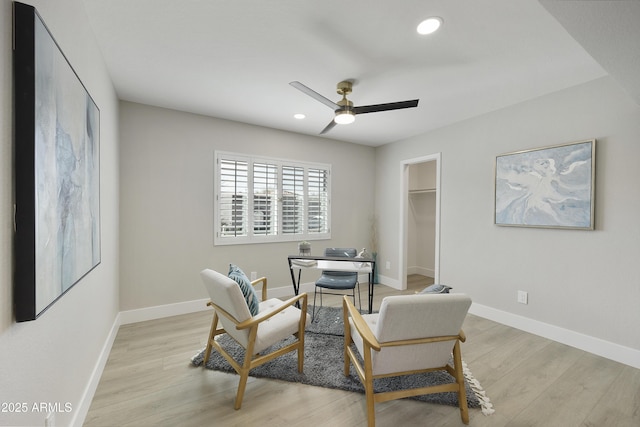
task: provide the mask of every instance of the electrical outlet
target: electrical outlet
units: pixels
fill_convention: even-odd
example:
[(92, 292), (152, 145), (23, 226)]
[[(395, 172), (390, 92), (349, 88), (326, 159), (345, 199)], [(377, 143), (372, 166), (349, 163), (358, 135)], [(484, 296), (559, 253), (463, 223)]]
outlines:
[(528, 304), (528, 293), (525, 291), (518, 291), (517, 298), (517, 302), (523, 304)]
[(390, 269), (391, 268), (391, 264), (390, 261), (387, 261), (386, 264), (386, 269)]
[(253, 281), (257, 279), (257, 271), (256, 273), (255, 271), (250, 273), (250, 278), (251, 276), (250, 280)]

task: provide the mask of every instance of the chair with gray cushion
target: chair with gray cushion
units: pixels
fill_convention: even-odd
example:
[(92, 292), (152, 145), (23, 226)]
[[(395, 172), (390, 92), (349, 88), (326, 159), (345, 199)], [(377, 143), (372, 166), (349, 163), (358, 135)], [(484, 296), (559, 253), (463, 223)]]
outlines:
[[(352, 291), (353, 300), (355, 305), (356, 295), (356, 286), (359, 303), (359, 308), (361, 308), (361, 299), (358, 278), (358, 274), (354, 272), (323, 270), (320, 278), (315, 282), (314, 305), (312, 315), (312, 323), (315, 318), (316, 311), (318, 311), (322, 308), (322, 300), (323, 294), (344, 295), (344, 291)], [(356, 248), (326, 248), (323, 256), (332, 257), (343, 257), (352, 258), (356, 257), (357, 253)], [(316, 296), (320, 293), (320, 307), (316, 310)]]

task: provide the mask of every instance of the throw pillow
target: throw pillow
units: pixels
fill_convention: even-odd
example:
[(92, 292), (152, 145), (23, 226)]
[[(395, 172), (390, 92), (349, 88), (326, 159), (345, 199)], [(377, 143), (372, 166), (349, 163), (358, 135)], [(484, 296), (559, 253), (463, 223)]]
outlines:
[(259, 300), (255, 291), (254, 287), (252, 286), (250, 281), (242, 270), (237, 266), (233, 264), (230, 264), (229, 272), (228, 277), (234, 280), (239, 286), (247, 303), (247, 305), (252, 316), (258, 315), (259, 310)]
[(449, 290), (453, 288), (450, 287), (445, 285), (439, 284), (434, 284), (427, 287), (419, 293), (449, 293)]

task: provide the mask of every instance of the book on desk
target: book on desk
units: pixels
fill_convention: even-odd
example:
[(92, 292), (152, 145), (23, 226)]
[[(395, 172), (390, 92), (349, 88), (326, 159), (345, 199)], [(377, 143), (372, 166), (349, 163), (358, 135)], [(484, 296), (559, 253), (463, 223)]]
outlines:
[(317, 265), (317, 260), (313, 259), (291, 259), (291, 263), (295, 265), (306, 267), (309, 267)]

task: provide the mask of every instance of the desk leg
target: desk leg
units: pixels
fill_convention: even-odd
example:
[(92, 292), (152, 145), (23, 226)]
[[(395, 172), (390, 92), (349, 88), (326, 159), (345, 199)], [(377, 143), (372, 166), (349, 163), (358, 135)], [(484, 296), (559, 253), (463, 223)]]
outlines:
[[(291, 264), (291, 262), (289, 259), (289, 269), (291, 276), (294, 293), (294, 296), (298, 296), (299, 292), (300, 281), (301, 275), (301, 269), (298, 269), (298, 276), (297, 280), (296, 280), (294, 271)], [(300, 307), (298, 302), (295, 303), (296, 307)]]
[(372, 264), (372, 268), (370, 273), (369, 274), (369, 314), (371, 314), (372, 313), (373, 305), (374, 287), (375, 283), (374, 284), (375, 272), (376, 265), (375, 260)]
[(369, 278), (369, 293), (368, 297), (369, 313), (370, 315), (372, 313), (373, 303), (373, 293), (374, 289), (373, 276), (373, 272), (368, 274)]

